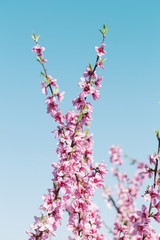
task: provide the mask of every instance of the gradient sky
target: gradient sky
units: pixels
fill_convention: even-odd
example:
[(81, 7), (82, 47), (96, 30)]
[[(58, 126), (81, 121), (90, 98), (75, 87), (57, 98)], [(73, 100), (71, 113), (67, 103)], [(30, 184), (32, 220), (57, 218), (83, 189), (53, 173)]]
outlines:
[[(160, 66), (160, 0), (103, 0), (99, 1), (89, 0), (74, 1), (36, 0), (20, 1), (0, 0), (1, 57), (0, 62), (1, 69), (0, 120), (0, 161), (1, 165), (0, 170), (0, 219), (1, 239), (10, 240), (28, 240), (25, 232), (33, 221), (34, 215), (39, 215), (38, 207), (42, 202), (41, 197), (51, 186), (52, 171), (51, 162), (57, 161), (56, 148), (56, 141), (51, 131), (55, 129), (56, 125), (46, 113), (45, 98), (41, 93), (40, 78), (41, 67), (36, 61), (36, 56), (31, 50), (34, 43), (30, 36), (34, 33), (40, 36), (40, 45), (46, 47), (45, 56), (48, 60), (47, 67), (48, 73), (57, 78), (60, 89), (66, 92), (65, 98), (62, 105), (62, 109), (65, 113), (72, 108), (71, 100), (78, 95), (80, 90), (77, 85), (88, 63), (95, 63), (96, 54), (94, 48), (101, 43), (101, 35), (98, 30), (105, 23), (107, 27), (111, 26), (106, 39), (107, 59), (104, 70), (97, 73), (104, 75), (100, 101), (94, 102), (93, 122), (90, 129), (94, 134), (95, 147), (94, 152), (95, 161), (105, 160), (108, 165), (109, 159), (108, 152), (110, 144), (120, 144), (128, 155), (139, 160), (147, 160), (148, 154), (154, 153), (157, 149), (157, 143), (154, 133), (154, 129), (160, 129), (160, 104)], [(99, 192), (95, 195), (95, 200), (101, 207), (103, 218), (107, 223), (113, 213), (107, 210)], [(56, 239), (67, 239), (67, 233), (64, 229), (67, 221), (67, 214), (65, 214), (62, 227), (58, 230)], [(127, 166), (126, 171), (132, 172)], [(110, 179), (106, 177), (106, 184)], [(108, 233), (104, 228), (102, 232)]]

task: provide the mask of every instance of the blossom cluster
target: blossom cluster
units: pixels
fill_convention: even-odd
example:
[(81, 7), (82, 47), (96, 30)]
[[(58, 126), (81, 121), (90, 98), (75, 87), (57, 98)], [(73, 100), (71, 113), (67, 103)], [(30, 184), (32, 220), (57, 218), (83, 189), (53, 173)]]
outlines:
[(147, 207), (143, 204), (141, 208), (141, 210), (137, 211), (138, 219), (136, 223), (134, 225), (133, 235), (134, 235), (140, 238), (141, 237), (146, 240), (151, 239), (155, 239), (159, 240), (160, 238), (160, 233), (157, 234), (150, 223), (152, 219), (159, 223), (160, 223), (160, 183), (159, 185), (160, 179), (160, 169), (158, 169), (158, 163), (160, 159), (160, 140), (159, 133), (157, 133), (158, 145), (158, 152), (157, 154), (153, 154), (149, 156), (149, 164), (145, 164), (145, 174), (147, 174), (149, 178), (153, 178), (153, 184), (150, 186), (148, 186), (143, 196), (144, 197), (144, 201), (150, 201), (149, 208), (147, 211)]
[[(117, 212), (112, 232), (114, 236), (113, 240), (118, 240), (122, 239), (127, 240), (131, 239), (135, 240), (139, 240), (160, 239), (160, 234), (157, 234), (150, 223), (151, 223), (151, 218), (160, 223), (160, 187), (159, 182), (160, 176), (160, 172), (158, 169), (159, 153), (149, 156), (150, 164), (146, 164), (143, 162), (139, 162), (137, 165), (137, 170), (131, 180), (127, 174), (128, 173), (120, 172), (119, 168), (112, 167), (111, 171), (118, 181), (116, 193), (116, 199), (114, 199), (115, 194), (112, 188), (108, 187), (104, 187), (103, 195), (108, 207), (115, 207)], [(144, 180), (148, 177), (151, 178), (154, 174), (154, 183), (152, 186), (148, 186), (146, 191), (143, 196), (145, 201), (150, 201), (150, 205), (149, 209), (143, 204), (140, 210), (136, 208), (136, 200), (138, 198), (140, 191), (140, 187), (144, 184)], [(120, 146), (112, 146), (109, 152), (111, 155), (110, 161), (114, 166), (121, 165), (122, 161), (122, 150)], [(156, 212), (154, 213), (152, 212), (153, 208)], [(136, 160), (132, 161), (132, 162), (136, 163)], [(153, 170), (152, 164), (155, 166)], [(157, 190), (155, 189), (157, 185)]]
[(110, 147), (110, 149), (109, 154), (111, 155), (110, 158), (110, 162), (114, 164), (121, 165), (123, 164), (122, 155), (122, 148), (120, 146), (116, 146), (114, 145)]
[(92, 115), (93, 108), (91, 103), (86, 101), (88, 96), (92, 94), (93, 100), (99, 99), (100, 95), (99, 91), (101, 87), (102, 76), (98, 77), (96, 73), (97, 66), (98, 67), (104, 68), (101, 57), (106, 54), (104, 41), (106, 32), (103, 32), (103, 40), (100, 47), (95, 47), (97, 58), (94, 69), (91, 64), (87, 66), (80, 83), (81, 92), (77, 98), (72, 101), (76, 111), (68, 111), (67, 114), (62, 114), (58, 102), (62, 101), (64, 94), (65, 93), (60, 91), (56, 80), (52, 76), (48, 75), (44, 64), (47, 60), (43, 56), (44, 47), (40, 47), (38, 43), (38, 36), (32, 35), (37, 45), (31, 50), (37, 53), (37, 59), (43, 67), (43, 72), (40, 73), (44, 77), (44, 81), (41, 82), (42, 89), (42, 93), (48, 95), (48, 89), (52, 94), (46, 98), (47, 112), (58, 124), (57, 129), (53, 131), (58, 141), (56, 152), (57, 152), (59, 161), (52, 164), (53, 170), (53, 180), (52, 178), (53, 188), (48, 190), (48, 193), (42, 196), (43, 202), (39, 209), (44, 212), (41, 217), (35, 217), (35, 221), (27, 232), (29, 236), (29, 240), (41, 240), (50, 239), (55, 236), (55, 232), (57, 228), (61, 223), (63, 212), (67, 211), (69, 215), (69, 219), (67, 227), (73, 233), (73, 237), (69, 237), (70, 240), (87, 239), (103, 240), (105, 236), (98, 231), (102, 225), (102, 221), (98, 207), (91, 201), (97, 188), (102, 189), (104, 186), (104, 179), (107, 169), (103, 161), (94, 165), (93, 164), (93, 158), (92, 154), (93, 150), (93, 145), (92, 134), (90, 134), (88, 129), (89, 124), (92, 120)]

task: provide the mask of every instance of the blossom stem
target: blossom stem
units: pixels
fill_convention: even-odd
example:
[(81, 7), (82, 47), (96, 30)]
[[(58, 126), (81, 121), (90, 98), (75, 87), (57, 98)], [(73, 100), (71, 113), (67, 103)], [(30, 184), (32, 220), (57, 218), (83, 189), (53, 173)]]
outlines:
[[(98, 59), (99, 61), (99, 56), (97, 54), (97, 57), (96, 62), (94, 68), (92, 72), (93, 75), (97, 67)], [(105, 39), (105, 35), (103, 35), (103, 37), (102, 44), (103, 44)]]
[(109, 195), (109, 199), (112, 203), (115, 208), (120, 215), (121, 213), (121, 212), (119, 208), (119, 206), (118, 208), (114, 200), (111, 195)]
[[(158, 166), (158, 159), (156, 159), (156, 163), (154, 173), (154, 189), (156, 184), (156, 182), (155, 184), (157, 172)], [(158, 142), (158, 155), (160, 152), (160, 138), (158, 134), (157, 138)]]
[[(155, 190), (156, 184), (156, 178), (158, 166), (158, 159), (156, 159), (156, 162), (154, 172), (154, 185), (153, 186)], [(159, 135), (157, 135), (158, 145), (158, 155), (160, 152), (160, 139)], [(148, 214), (150, 215), (152, 207), (152, 198), (150, 202), (149, 210)]]
[[(71, 147), (75, 146), (74, 145), (74, 139), (77, 129), (79, 123), (77, 119), (77, 121), (75, 129), (73, 136), (72, 143), (71, 142)], [(98, 59), (99, 61), (99, 57), (97, 54), (97, 57), (95, 65), (93, 69), (92, 74), (93, 75), (97, 67)], [(105, 37), (105, 35), (103, 35), (103, 38), (102, 43), (104, 43)], [(81, 109), (80, 114), (82, 114), (83, 109)], [(85, 102), (86, 100), (87, 96), (86, 98), (85, 96)], [(91, 81), (90, 79), (89, 84)]]
[[(40, 55), (41, 63), (41, 64), (45, 72), (46, 78), (48, 76), (47, 73), (47, 71), (42, 60), (41, 56)], [(52, 96), (54, 95), (51, 85), (49, 83), (48, 87), (49, 86)]]

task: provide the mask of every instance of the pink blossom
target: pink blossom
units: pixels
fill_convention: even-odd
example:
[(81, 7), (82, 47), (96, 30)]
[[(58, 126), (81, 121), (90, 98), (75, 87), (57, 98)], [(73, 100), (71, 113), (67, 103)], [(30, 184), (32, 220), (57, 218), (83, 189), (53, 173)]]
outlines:
[(108, 173), (108, 170), (105, 164), (104, 165), (104, 161), (100, 162), (102, 163), (97, 163), (95, 164), (96, 168), (96, 172), (97, 170), (99, 174), (100, 173), (102, 176), (106, 175), (107, 171)]
[(151, 165), (153, 163), (155, 166), (155, 162), (156, 160), (160, 160), (160, 153), (156, 154), (157, 153), (150, 155), (149, 158)]
[(57, 110), (58, 106), (58, 104), (56, 102), (56, 98), (54, 97), (49, 97), (46, 99), (47, 109), (47, 113), (51, 113)]
[(155, 198), (152, 202), (152, 203), (155, 208), (157, 208), (157, 209), (160, 213), (160, 200), (157, 204), (157, 202)]
[(98, 90), (103, 86), (101, 85), (100, 84), (101, 80), (102, 82), (103, 77), (101, 76), (99, 77), (98, 78), (96, 82), (95, 80), (95, 85)]
[(151, 167), (147, 164), (145, 164), (144, 168), (145, 166), (145, 173), (148, 174), (149, 179), (150, 177), (151, 179), (153, 175), (153, 171), (154, 172), (152, 168), (149, 168)]
[[(36, 235), (37, 237), (35, 238), (36, 240), (38, 236), (39, 236), (41, 232), (43, 232), (42, 237), (44, 238), (42, 239), (47, 239), (47, 238), (52, 236), (56, 236), (54, 232), (53, 231), (53, 225), (55, 221), (56, 220), (52, 217), (45, 216), (42, 218), (35, 217), (35, 221), (31, 226), (31, 230), (35, 230), (36, 231)], [(32, 234), (29, 235), (33, 236)]]
[(104, 178), (103, 180), (102, 176), (96, 174), (95, 176), (91, 177), (89, 183), (96, 188), (100, 188), (100, 189), (104, 187)]
[(158, 178), (156, 182), (157, 185), (160, 189), (160, 178)]
[(42, 89), (42, 93), (47, 95), (48, 94), (47, 91), (47, 87), (44, 82), (41, 82)]
[(64, 91), (57, 94), (57, 96), (59, 101), (62, 102), (62, 101), (64, 97), (65, 92)]
[(153, 162), (154, 166), (156, 162), (155, 161), (155, 155), (153, 154), (149, 156), (150, 164), (152, 164)]
[(146, 234), (147, 234), (148, 230), (147, 232), (148, 228), (147, 225), (143, 223), (139, 222), (136, 222), (135, 224), (134, 222), (134, 226), (133, 235), (138, 235), (142, 236)]
[(95, 48), (96, 51), (98, 56), (101, 57), (101, 56), (106, 54), (105, 50), (104, 52), (105, 45), (106, 44), (102, 43), (100, 48), (96, 47)]
[(111, 163), (117, 164), (118, 165), (122, 165), (123, 164), (122, 155), (122, 148), (119, 146), (114, 146), (114, 145), (110, 147), (109, 155), (110, 154), (111, 155), (110, 159)]
[(100, 59), (102, 58), (99, 58), (99, 60), (97, 64), (97, 66), (102, 67), (100, 68), (104, 69), (103, 63), (104, 61)]
[(52, 133), (56, 133), (55, 132), (57, 133), (55, 137), (55, 138), (59, 137), (62, 133), (63, 131), (62, 127), (58, 126), (57, 125), (58, 130), (53, 130)]
[(155, 219), (156, 222), (160, 223), (160, 212), (159, 211), (155, 214), (151, 216)]
[[(54, 109), (51, 113), (51, 115), (54, 119), (55, 123), (56, 121), (59, 122), (60, 125), (63, 125), (64, 123), (64, 118), (61, 112), (62, 111), (54, 111)], [(55, 106), (54, 105), (54, 107), (55, 107)]]
[(158, 190), (156, 191), (152, 185), (150, 188), (149, 186), (149, 188), (146, 192), (144, 196), (144, 200), (147, 201), (151, 199), (153, 202), (154, 198), (160, 199), (160, 190)]
[(94, 71), (89, 68), (91, 67), (86, 67), (86, 73), (85, 71), (83, 75), (85, 76), (83, 77), (89, 77), (89, 81), (92, 79), (97, 79), (97, 75), (95, 71), (93, 72)]
[(92, 96), (95, 101), (100, 98), (100, 95), (98, 90), (96, 88), (92, 94)]
[(41, 57), (41, 60), (44, 62), (48, 62), (46, 61), (48, 60), (43, 57)]
[(85, 106), (85, 101), (83, 97), (83, 94), (82, 93), (78, 95), (80, 96), (76, 99), (72, 100), (73, 106), (75, 106), (77, 110), (80, 110), (81, 109), (84, 104)]
[(55, 194), (51, 191), (50, 190), (49, 194), (43, 194), (42, 198), (44, 202), (44, 203), (40, 208), (40, 209), (48, 212), (49, 213), (51, 213), (53, 211), (57, 204), (56, 203), (54, 200), (55, 198)]
[(52, 79), (54, 78), (50, 75), (47, 76), (47, 77), (49, 81), (50, 85), (55, 86), (53, 87), (58, 87), (57, 82), (56, 84), (57, 80), (58, 79)]
[(125, 225), (121, 225), (120, 223), (115, 222), (114, 225), (114, 235), (120, 235), (121, 233), (125, 233), (127, 227)]
[(142, 211), (137, 211), (137, 214), (141, 219), (143, 223), (149, 223), (150, 221), (149, 215), (147, 209), (148, 208), (144, 205), (142, 205)]
[(46, 50), (45, 49), (44, 47), (39, 48), (41, 47), (37, 44), (37, 45), (33, 47), (32, 51), (35, 52), (37, 52), (38, 57), (39, 56), (43, 56), (42, 51)]
[(92, 87), (91, 87), (90, 83), (87, 83), (83, 81), (84, 82), (80, 82), (79, 84), (83, 91), (82, 92), (85, 97), (86, 97), (94, 92), (94, 88)]

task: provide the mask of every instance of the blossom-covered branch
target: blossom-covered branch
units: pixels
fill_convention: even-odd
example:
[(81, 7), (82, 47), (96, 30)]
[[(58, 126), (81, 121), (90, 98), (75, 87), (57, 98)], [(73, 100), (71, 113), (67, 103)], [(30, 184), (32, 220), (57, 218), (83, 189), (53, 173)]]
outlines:
[(72, 101), (77, 111), (69, 111), (67, 114), (63, 115), (60, 109), (58, 101), (62, 101), (65, 92), (60, 92), (57, 82), (58, 81), (48, 74), (44, 64), (48, 61), (43, 56), (44, 48), (39, 46), (38, 40), (40, 36), (33, 35), (33, 38), (36, 43), (36, 47), (33, 47), (33, 52), (37, 52), (37, 60), (42, 65), (43, 71), (41, 74), (45, 80), (41, 82), (42, 88), (42, 93), (48, 95), (48, 87), (52, 95), (47, 97), (46, 101), (47, 107), (47, 111), (58, 125), (57, 130), (54, 130), (58, 139), (58, 146), (56, 150), (60, 162), (52, 164), (53, 170), (53, 188), (48, 190), (48, 194), (44, 194), (42, 197), (43, 201), (44, 201), (40, 208), (43, 212), (42, 217), (35, 217), (35, 221), (31, 226), (30, 231), (27, 231), (30, 240), (44, 240), (55, 236), (55, 232), (57, 228), (61, 223), (63, 211), (67, 211), (69, 215), (68, 229), (72, 231), (74, 237), (69, 237), (69, 239), (95, 239), (97, 240), (104, 239), (104, 235), (99, 232), (102, 222), (98, 208), (92, 201), (93, 196), (96, 188), (103, 188), (104, 184), (104, 177), (107, 172), (104, 162), (96, 164), (94, 168), (93, 164), (92, 147), (93, 143), (92, 136), (89, 132), (88, 128), (92, 118), (91, 114), (93, 110), (91, 103), (86, 101), (88, 96), (92, 94), (93, 100), (97, 100), (100, 96), (99, 91), (101, 87), (102, 76), (98, 77), (97, 78), (96, 69), (98, 67), (104, 68), (103, 64), (104, 60), (100, 58), (106, 54), (104, 41), (108, 29), (106, 29), (104, 24), (102, 32), (103, 38), (101, 46), (95, 48), (97, 54), (95, 66), (93, 68), (91, 64), (86, 67), (86, 71), (81, 78), (79, 85), (82, 90), (77, 99)]
[[(103, 192), (103, 196), (105, 200), (108, 207), (112, 207), (113, 206), (116, 210), (116, 215), (114, 223), (113, 233), (114, 237), (114, 240), (119, 240), (124, 239), (128, 240), (131, 239), (136, 240), (137, 238), (133, 234), (134, 227), (134, 223), (138, 220), (137, 211), (135, 204), (135, 201), (138, 197), (139, 192), (144, 180), (147, 176), (145, 172), (145, 164), (142, 162), (138, 163), (135, 159), (133, 163), (137, 163), (137, 169), (132, 179), (129, 176), (127, 172), (120, 172), (120, 168), (124, 163), (122, 152), (122, 148), (119, 146), (114, 146), (114, 145), (110, 147), (109, 155), (110, 153), (110, 161), (113, 166), (111, 169), (113, 176), (117, 179), (118, 183), (116, 186), (116, 194), (113, 191), (113, 187), (105, 187)], [(113, 200), (113, 195), (116, 196)], [(131, 158), (131, 164), (133, 161)]]
[[(158, 240), (160, 239), (160, 234), (155, 231), (151, 224), (151, 218), (160, 224), (160, 171), (158, 168), (158, 163), (160, 159), (160, 141), (159, 132), (156, 130), (156, 134), (158, 142), (158, 150), (157, 154), (154, 154), (149, 157), (150, 164), (142, 162), (138, 162), (134, 159), (133, 161), (131, 158), (131, 164), (136, 163), (137, 167), (137, 171), (134, 175), (132, 181), (129, 177), (127, 173), (121, 173), (118, 167), (124, 164), (122, 157), (122, 150), (120, 146), (112, 146), (109, 152), (111, 156), (110, 160), (112, 164), (117, 166), (116, 168), (112, 166), (111, 170), (113, 174), (118, 180), (117, 190), (116, 192), (117, 196), (116, 200), (113, 200), (113, 189), (109, 187), (105, 187), (103, 192), (103, 196), (106, 202), (109, 207), (113, 206), (116, 210), (117, 214), (115, 219), (114, 226), (113, 230), (114, 240), (127, 240), (131, 239), (136, 240), (149, 240), (153, 239)], [(147, 210), (147, 207), (143, 204), (140, 209), (137, 209), (135, 200), (137, 200), (140, 189), (144, 182), (147, 177), (152, 178), (153, 176), (153, 185), (148, 187), (143, 197), (145, 201), (150, 201), (149, 210)]]

